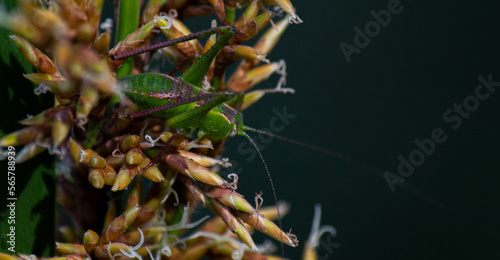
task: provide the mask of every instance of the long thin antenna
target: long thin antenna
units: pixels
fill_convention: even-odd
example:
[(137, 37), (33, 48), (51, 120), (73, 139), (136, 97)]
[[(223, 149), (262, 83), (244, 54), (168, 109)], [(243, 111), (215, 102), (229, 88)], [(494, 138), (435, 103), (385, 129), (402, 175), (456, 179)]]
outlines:
[(315, 146), (302, 142), (292, 139), (271, 133), (261, 130), (252, 128), (247, 126), (243, 126), (243, 130), (249, 131), (269, 136), (304, 147), (339, 159), (353, 164), (371, 172), (376, 172), (381, 170), (371, 165), (370, 165), (363, 161), (352, 158), (336, 152)]
[[(276, 205), (277, 205), (276, 210), (277, 208), (278, 221), (280, 230), (283, 230), (282, 226), (281, 217), (279, 209), (277, 196), (272, 179), (266, 163), (261, 153), (256, 144), (247, 133), (243, 132), (243, 134), (250, 142), (254, 147), (257, 152), (263, 163), (269, 179), (274, 197)], [(281, 243), (282, 238), (280, 238), (282, 255), (284, 258), (284, 246), (282, 241)]]
[[(269, 136), (285, 141), (317, 151), (347, 162), (363, 169), (368, 173), (378, 177), (383, 176), (383, 173), (387, 171), (376, 167), (370, 164), (363, 161), (352, 158), (336, 152), (315, 146), (302, 142), (271, 133), (257, 129), (252, 128), (247, 126), (243, 126), (241, 130), (249, 131)], [(418, 197), (445, 211), (450, 211), (446, 205), (445, 205), (406, 182), (397, 184), (402, 187), (402, 188), (412, 193)]]

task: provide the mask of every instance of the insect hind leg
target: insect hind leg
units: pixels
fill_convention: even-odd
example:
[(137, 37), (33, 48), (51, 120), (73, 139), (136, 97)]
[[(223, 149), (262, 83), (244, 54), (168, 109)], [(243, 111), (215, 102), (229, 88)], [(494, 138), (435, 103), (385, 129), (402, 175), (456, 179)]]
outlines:
[[(145, 110), (134, 112), (129, 114), (123, 113), (119, 114), (119, 119), (132, 119), (143, 116), (160, 111), (166, 110), (172, 108), (191, 103), (209, 99), (216, 98), (217, 100), (213, 102), (210, 102), (202, 106), (209, 106), (213, 107), (222, 103), (230, 99), (236, 95), (233, 91), (219, 91), (221, 92), (206, 93), (200, 94), (200, 95), (181, 100), (174, 103), (170, 103), (151, 108)], [(180, 82), (181, 81), (165, 74), (156, 73), (168, 77), (175, 81)], [(187, 111), (190, 113), (194, 113), (197, 111)], [(196, 108), (201, 110), (201, 107)]]

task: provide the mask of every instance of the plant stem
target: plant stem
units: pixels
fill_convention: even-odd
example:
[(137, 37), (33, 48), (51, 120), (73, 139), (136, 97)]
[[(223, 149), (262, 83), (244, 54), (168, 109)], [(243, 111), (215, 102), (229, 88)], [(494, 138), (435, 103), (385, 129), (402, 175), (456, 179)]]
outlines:
[[(135, 31), (138, 27), (139, 16), (140, 10), (140, 0), (118, 0), (118, 19), (116, 35), (116, 42), (115, 44), (123, 40), (131, 33)], [(133, 56), (127, 60), (117, 71), (117, 76), (119, 77), (130, 74), (132, 72), (133, 64)]]

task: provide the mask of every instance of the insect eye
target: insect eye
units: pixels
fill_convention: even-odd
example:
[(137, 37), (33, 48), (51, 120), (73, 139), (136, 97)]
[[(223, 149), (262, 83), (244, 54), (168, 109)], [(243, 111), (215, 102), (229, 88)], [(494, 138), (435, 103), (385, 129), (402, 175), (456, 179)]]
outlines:
[(229, 134), (230, 137), (234, 137), (238, 132), (238, 128), (235, 126), (231, 131)]

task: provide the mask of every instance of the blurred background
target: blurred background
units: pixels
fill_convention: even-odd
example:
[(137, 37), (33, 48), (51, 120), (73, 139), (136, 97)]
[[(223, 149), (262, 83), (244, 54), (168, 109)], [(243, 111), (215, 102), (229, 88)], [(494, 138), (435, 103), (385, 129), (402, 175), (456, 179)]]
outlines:
[[(289, 26), (281, 41), (269, 57), (272, 61), (284, 57), (287, 62), (287, 87), (295, 88), (295, 95), (269, 95), (245, 113), (245, 123), (251, 126), (268, 128), (275, 108), (281, 111), (285, 106), (288, 113), (297, 116), (278, 134), (338, 152), (379, 169), (368, 171), (363, 166), (277, 140), (266, 144), (263, 154), (270, 168), (279, 198), (292, 204), (291, 213), (282, 220), (284, 229), (292, 228), (302, 243), (309, 234), (315, 203), (320, 203), (323, 209), (322, 222), (337, 228), (337, 236), (323, 235), (318, 254), (325, 259), (404, 259), (471, 258), (498, 259), (500, 203), (500, 154), (499, 119), (500, 92), (496, 91), (483, 100), (473, 99), (481, 75), (486, 80), (491, 73), (492, 82), (500, 82), (499, 19), (500, 2), (494, 1), (443, 1), (341, 1), (294, 1), (295, 6), (303, 24)], [(257, 184), (264, 192), (265, 204), (273, 202), (269, 182), (258, 158), (247, 164), (245, 155), (241, 159), (243, 171), (240, 175), (240, 193), (252, 196)], [(418, 165), (402, 184), (396, 181), (393, 192), (383, 174), (388, 171), (398, 177), (399, 155), (408, 160), (411, 153)], [(415, 141), (432, 138), (432, 132), (440, 128), (446, 140), (436, 146), (433, 152), (421, 159)], [(385, 26), (374, 26), (372, 12), (378, 13), (389, 8), (397, 12)], [(369, 43), (357, 48), (355, 43), (356, 27), (364, 32), (368, 23), (370, 32)], [(340, 47), (342, 41), (359, 50), (348, 55), (350, 64)], [(287, 249), (286, 255), (298, 259), (301, 249)], [(228, 149), (237, 150), (240, 140), (232, 140)], [(467, 102), (462, 116), (454, 107), (463, 104)]]
[[(400, 259), (469, 258), (498, 259), (500, 203), (500, 146), (498, 105), (500, 101), (500, 89), (481, 100), (474, 98), (480, 77), (493, 82), (500, 82), (499, 60), (500, 25), (500, 1), (431, 2), (414, 0), (398, 1), (339, 0), (335, 1), (293, 1), (298, 13), (304, 24), (290, 25), (275, 49), (268, 57), (272, 62), (284, 58), (287, 63), (287, 86), (296, 90), (295, 94), (269, 94), (243, 114), (245, 124), (258, 129), (272, 128), (272, 122), (281, 120), (276, 111), (289, 114), (287, 123), (277, 134), (340, 153), (351, 159), (340, 159), (293, 144), (252, 135), (260, 145), (273, 179), (279, 200), (291, 203), (291, 211), (283, 220), (283, 228), (297, 234), (302, 246), (294, 249), (286, 248), (285, 255), (292, 259), (298, 259), (311, 228), (315, 203), (320, 203), (323, 211), (321, 223), (336, 227), (337, 235), (324, 234), (317, 251), (321, 259)], [(249, 199), (262, 189), (266, 205), (275, 204), (269, 182), (262, 163), (257, 157), (253, 158), (243, 137), (236, 137), (229, 140), (225, 155), (240, 165), (232, 169), (240, 175), (239, 191)], [(15, 105), (3, 103), (0, 108), (13, 119), (1, 127), (9, 132), (19, 129), (15, 122), (26, 115), (16, 115)], [(435, 131), (443, 133), (432, 151), (425, 154), (414, 141), (431, 139)], [(398, 168), (401, 162), (399, 158), (418, 164), (411, 174), (400, 175)], [(30, 90), (20, 105), (33, 106), (33, 111), (38, 111)], [(205, 23), (185, 21), (192, 30), (208, 28), (210, 20)], [(39, 224), (36, 232), (50, 237), (50, 227)], [(52, 206), (53, 199), (47, 198), (34, 211)], [(29, 188), (30, 183), (19, 178), (19, 189)], [(273, 79), (259, 88), (275, 88)], [(50, 221), (54, 216), (32, 216)], [(37, 160), (50, 160), (50, 156), (42, 155)], [(4, 67), (2, 79), (11, 73)], [(481, 88), (480, 95), (487, 95), (487, 88)], [(42, 174), (39, 181), (51, 182)], [(382, 17), (384, 25), (377, 21), (375, 16)], [(267, 238), (261, 235), (255, 241), (262, 241)], [(34, 250), (43, 252), (42, 245)], [(462, 113), (457, 109), (465, 104)], [(19, 173), (28, 171), (20, 168)]]

